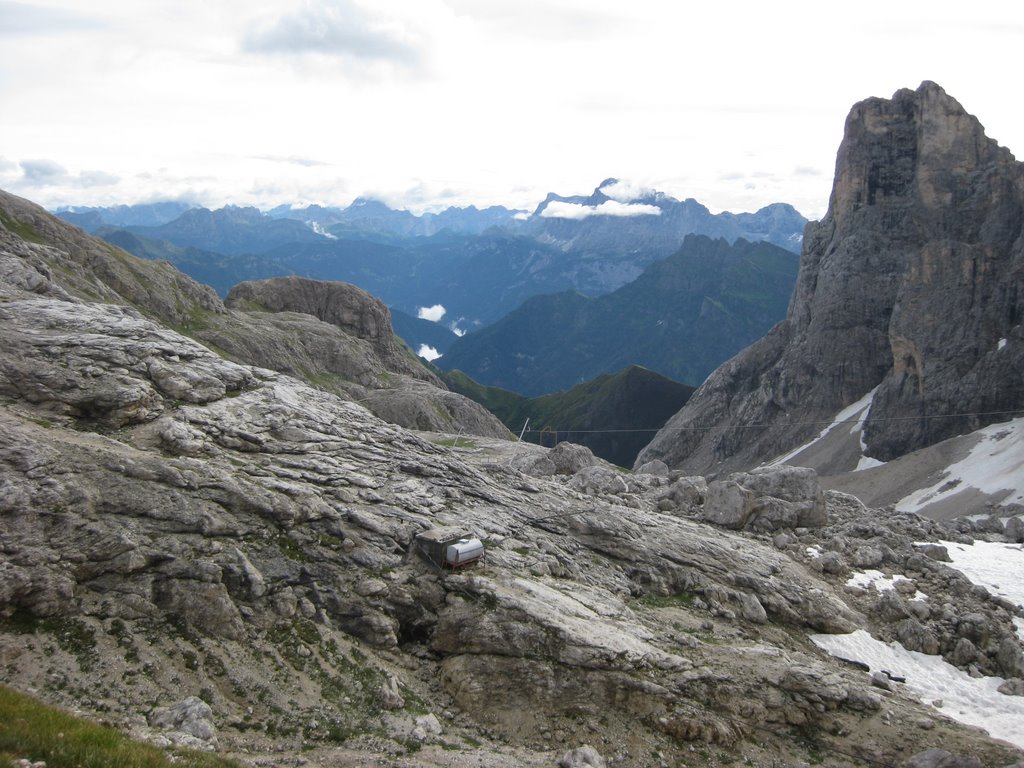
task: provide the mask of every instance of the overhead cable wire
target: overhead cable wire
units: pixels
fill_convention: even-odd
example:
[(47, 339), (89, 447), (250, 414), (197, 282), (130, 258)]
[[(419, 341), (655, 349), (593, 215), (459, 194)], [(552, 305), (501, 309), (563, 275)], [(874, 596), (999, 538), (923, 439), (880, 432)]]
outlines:
[(828, 426), (877, 424), (875, 423), (914, 421), (930, 419), (997, 416), (1024, 414), (1024, 409), (1001, 411), (969, 412), (942, 414), (928, 414), (912, 416), (897, 416), (860, 419), (854, 418), (835, 421), (829, 420), (796, 421), (773, 423), (727, 424), (707, 427), (691, 426), (666, 426), (659, 428), (631, 428), (585, 429), (548, 427), (543, 429), (526, 429), (526, 434), (545, 434), (562, 433), (589, 434), (624, 433), (654, 433), (662, 431), (681, 431), (706, 432), (721, 429), (762, 429), (776, 427)]

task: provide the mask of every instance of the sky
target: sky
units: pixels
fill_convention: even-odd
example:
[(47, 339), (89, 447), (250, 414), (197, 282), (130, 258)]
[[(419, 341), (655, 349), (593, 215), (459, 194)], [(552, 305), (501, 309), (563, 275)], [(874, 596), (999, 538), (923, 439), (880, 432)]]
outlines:
[(755, 2), (684, 3), (661, 0), (382, 0), (0, 0), (0, 187), (45, 205), (104, 205), (176, 199), (207, 205), (347, 204), (362, 195), (419, 213), (455, 205), (500, 205), (531, 210), (549, 193), (586, 194), (610, 176), (682, 198), (694, 197), (713, 210), (752, 211), (774, 202), (789, 202), (811, 219), (824, 215), (845, 118), (854, 102), (934, 80), (982, 121), (989, 135), (1018, 154), (1024, 151), (1024, 102), (1019, 98), (1024, 4), (981, 0), (971, 3), (863, 0), (857, 3)]

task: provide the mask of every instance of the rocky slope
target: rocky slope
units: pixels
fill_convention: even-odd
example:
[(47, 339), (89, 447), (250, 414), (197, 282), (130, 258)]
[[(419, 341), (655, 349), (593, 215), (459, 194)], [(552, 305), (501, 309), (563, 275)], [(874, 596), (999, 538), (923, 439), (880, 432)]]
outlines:
[(792, 449), (811, 438), (841, 410), (873, 392), (862, 436), (867, 455), (882, 462), (1017, 414), (1024, 405), (1024, 330), (1024, 166), (984, 134), (982, 125), (936, 84), (927, 82), (915, 91), (901, 90), (890, 99), (870, 99), (854, 106), (847, 120), (828, 214), (806, 230), (797, 286), (785, 320), (761, 340), (720, 367), (641, 455), (640, 462), (655, 458), (698, 472), (752, 466)]
[[(410, 426), (509, 437), (501, 423), (472, 401), (452, 393), (391, 333), (388, 310), (379, 301), (353, 286), (325, 283), (317, 290), (310, 281), (295, 284), (286, 280), (263, 285), (260, 306), (250, 301), (247, 310), (227, 308), (209, 287), (196, 283), (166, 263), (141, 260), (61, 222), (25, 200), (0, 192), (0, 242), (5, 250), (0, 275), (17, 288), (66, 299), (76, 298), (127, 304), (242, 361), (294, 375), (347, 398), (365, 400), (391, 420)], [(297, 301), (296, 295), (317, 293), (315, 303)], [(291, 300), (295, 311), (279, 312)]]
[[(978, 672), (1020, 677), (1024, 660), (1011, 620), (1020, 611), (915, 550), (911, 542), (953, 534), (919, 518), (885, 516), (817, 486), (812, 473), (785, 468), (720, 487), (654, 465), (635, 475), (617, 472), (570, 443), (552, 450), (486, 438), (452, 442), (385, 423), (354, 403), (280, 373), (233, 362), (129, 306), (76, 299), (61, 285), (67, 252), (19, 240), (7, 231), (0, 257), (0, 674), (4, 682), (113, 722), (160, 743), (187, 743), (238, 755), (251, 765), (550, 765), (585, 742), (618, 765), (793, 765), (826, 759), (830, 765), (897, 764), (935, 745), (1002, 767), (1024, 754), (950, 720), (894, 685), (873, 686), (870, 676), (821, 654), (806, 634), (868, 627), (881, 634), (900, 631)], [(442, 525), (457, 525), (485, 540), (486, 563), (458, 573), (441, 572), (414, 551), (415, 534)], [(904, 571), (928, 588), (936, 609), (844, 587), (850, 561)], [(700, 518), (724, 519), (727, 509), (742, 509), (754, 532), (709, 527)], [(827, 568), (807, 551), (828, 541), (835, 552)], [(577, 766), (593, 748), (562, 759)], [(795, 519), (804, 527), (768, 537)], [(90, 278), (80, 269), (66, 283)]]

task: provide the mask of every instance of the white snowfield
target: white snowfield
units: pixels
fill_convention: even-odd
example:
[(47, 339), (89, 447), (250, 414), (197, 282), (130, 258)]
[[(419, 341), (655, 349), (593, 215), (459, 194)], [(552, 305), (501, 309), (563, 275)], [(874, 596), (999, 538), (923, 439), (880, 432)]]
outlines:
[(946, 547), (954, 568), (960, 571), (974, 583), (984, 586), (991, 592), (1007, 599), (1024, 609), (1024, 545), (998, 542), (975, 541), (973, 545), (944, 541), (938, 542)]
[[(942, 702), (941, 712), (957, 721), (984, 728), (993, 736), (1024, 748), (1024, 697), (1000, 694), (997, 689), (1004, 679), (996, 677), (972, 678), (940, 657), (909, 651), (896, 642), (883, 643), (862, 629), (847, 635), (812, 635), (811, 640), (829, 654), (866, 663), (873, 672), (883, 670), (906, 679), (906, 687), (927, 703)], [(947, 547), (953, 566), (974, 582), (1019, 605), (1024, 605), (1024, 545), (977, 541), (972, 545), (949, 542), (939, 542)], [(885, 589), (885, 581), (874, 579), (872, 574), (864, 573), (852, 577), (861, 584), (872, 583), (879, 589)], [(1014, 620), (1020, 635), (1024, 640), (1024, 619)], [(891, 577), (890, 584), (900, 577)]]
[(993, 424), (976, 432), (981, 438), (965, 458), (949, 466), (944, 472), (941, 480), (933, 485), (910, 494), (897, 503), (896, 510), (908, 512), (917, 512), (928, 505), (951, 497), (967, 489), (974, 488), (984, 493), (1002, 496), (999, 504), (1024, 503), (1024, 416), (1008, 422)]

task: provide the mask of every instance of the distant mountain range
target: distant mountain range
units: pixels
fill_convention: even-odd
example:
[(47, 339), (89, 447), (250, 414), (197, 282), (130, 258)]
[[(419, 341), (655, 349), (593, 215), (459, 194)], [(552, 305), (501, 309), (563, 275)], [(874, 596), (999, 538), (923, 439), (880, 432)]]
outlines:
[[(531, 213), (503, 208), (450, 208), (440, 213), (417, 215), (362, 197), (346, 208), (281, 206), (265, 213), (253, 207), (227, 206), (216, 211), (174, 203), (59, 210), (57, 215), (143, 258), (167, 260), (192, 277), (212, 286), (222, 297), (239, 282), (289, 275), (351, 282), (383, 300), (393, 311), (398, 331), (414, 351), (428, 348), (442, 354), (458, 348), (457, 364), (485, 382), (535, 395), (574, 385), (593, 376), (638, 363), (691, 384), (782, 317), (773, 298), (767, 307), (721, 305), (722, 323), (715, 319), (715, 302), (727, 288), (694, 286), (690, 293), (673, 277), (682, 292), (669, 300), (688, 303), (662, 313), (662, 299), (648, 300), (638, 294), (660, 289), (658, 271), (604, 306), (624, 320), (597, 321), (598, 310), (582, 308), (591, 301), (637, 281), (652, 265), (673, 255), (689, 233), (718, 238), (726, 250), (709, 252), (710, 259), (729, 252), (730, 243), (762, 240), (795, 259), (806, 220), (789, 205), (776, 204), (751, 214), (713, 213), (693, 199), (679, 200), (652, 190), (636, 190), (609, 178), (587, 196), (550, 195)], [(531, 334), (520, 328), (525, 312), (536, 320), (575, 313), (573, 322), (599, 322), (607, 339), (625, 339), (627, 329), (647, 328), (651, 338), (608, 356), (601, 345), (573, 348), (539, 376), (528, 364), (518, 377), (491, 375), (477, 350), (508, 333), (526, 342)], [(694, 354), (693, 347), (666, 364), (681, 329), (700, 317), (707, 319), (699, 334), (710, 351)], [(755, 258), (751, 301), (762, 302), (765, 290), (788, 293), (790, 286), (775, 282), (763, 287)], [(485, 328), (518, 309), (518, 316), (479, 340), (456, 335)], [(421, 307), (437, 307), (441, 317), (434, 327), (416, 319)], [(697, 258), (679, 268), (696, 269), (706, 282), (715, 270)], [(742, 260), (729, 265), (736, 275), (721, 273), (722, 280), (744, 282)], [(547, 294), (561, 294), (560, 299), (538, 298), (523, 311), (523, 303)], [(638, 314), (632, 305), (650, 305)], [(508, 359), (497, 367), (516, 365)]]
[(477, 381), (528, 395), (538, 395), (563, 389), (633, 364), (643, 365), (673, 379), (696, 386), (718, 365), (762, 336), (783, 317), (796, 280), (799, 259), (795, 254), (766, 242), (750, 243), (741, 239), (732, 244), (700, 235), (689, 235), (675, 255), (651, 265), (636, 280), (611, 293), (593, 299), (574, 291), (536, 296), (493, 325), (455, 340), (437, 364), (445, 370), (460, 369)]

